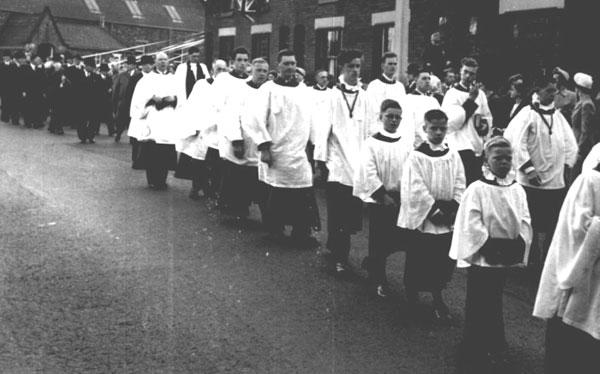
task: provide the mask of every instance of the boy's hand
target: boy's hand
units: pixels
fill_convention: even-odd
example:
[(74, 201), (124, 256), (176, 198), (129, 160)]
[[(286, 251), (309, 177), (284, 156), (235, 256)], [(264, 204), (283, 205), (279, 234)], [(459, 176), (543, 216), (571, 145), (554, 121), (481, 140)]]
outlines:
[(313, 184), (316, 185), (320, 185), (324, 184), (327, 180), (328, 174), (328, 170), (324, 161), (315, 161), (315, 170)]
[(391, 196), (387, 193), (386, 192), (383, 196), (383, 205), (389, 207), (396, 207), (398, 206), (396, 200)]
[(272, 166), (273, 162), (274, 162), (272, 153), (270, 148), (266, 148), (261, 151), (261, 162), (266, 163), (269, 167)]
[(537, 171), (533, 170), (528, 173), (527, 174), (528, 181), (534, 186), (540, 186), (542, 182), (540, 177)]
[(474, 100), (472, 101), (476, 100), (479, 94), (479, 85), (475, 83), (473, 83), (470, 88), (469, 91), (469, 99)]

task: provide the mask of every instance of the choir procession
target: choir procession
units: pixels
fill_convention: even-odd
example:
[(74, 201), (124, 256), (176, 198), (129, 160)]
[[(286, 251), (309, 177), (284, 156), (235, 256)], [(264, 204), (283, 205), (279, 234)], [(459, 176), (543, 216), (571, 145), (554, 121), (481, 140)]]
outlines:
[[(343, 48), (338, 55), (339, 77), (322, 70), (312, 73), (299, 66), (296, 53), (290, 49), (280, 50), (275, 61), (253, 56), (242, 46), (233, 49), (228, 61), (217, 59), (209, 66), (200, 62), (200, 50), (194, 46), (187, 50), (187, 61), (175, 66), (167, 53), (128, 55), (120, 64), (66, 53), (48, 60), (20, 51), (4, 54), (0, 72), (3, 126), (22, 126), (64, 136), (66, 128), (75, 129), (82, 145), (96, 148), (95, 137), (105, 130), (117, 143), (129, 139), (132, 168), (140, 171), (140, 182), (156, 193), (168, 193), (169, 176), (190, 182), (189, 198), (215, 206), (226, 221), (239, 228), (259, 224), (267, 242), (286, 248), (311, 249), (326, 246), (330, 274), (344, 282), (357, 274), (348, 261), (353, 239), (360, 231), (368, 236), (368, 255), (362, 260), (370, 293), (377, 299), (394, 299), (385, 269), (389, 255), (404, 251), (403, 288), (409, 315), (416, 320), (430, 299), (430, 324), (448, 325), (458, 316), (452, 315), (443, 294), (456, 270), (466, 272), (463, 340), (459, 349), (460, 361), (465, 373), (511, 373), (507, 341), (503, 315), (503, 296), (507, 279), (516, 272), (529, 274), (538, 290), (532, 315), (546, 321), (545, 373), (597, 373), (600, 338), (600, 128), (592, 76), (582, 72), (572, 74), (559, 67), (534, 76), (516, 75), (506, 78), (507, 93), (503, 97), (487, 89), (478, 78), (479, 61), (468, 56), (445, 68), (443, 76), (433, 63), (418, 67), (411, 63), (408, 81), (399, 81), (398, 56), (390, 51), (381, 55), (381, 76), (368, 83), (362, 76), (363, 51)], [(326, 230), (326, 243), (319, 243), (314, 232)], [(317, 203), (323, 189), (326, 203), (324, 207)], [(260, 212), (260, 222), (254, 222), (252, 211)]]

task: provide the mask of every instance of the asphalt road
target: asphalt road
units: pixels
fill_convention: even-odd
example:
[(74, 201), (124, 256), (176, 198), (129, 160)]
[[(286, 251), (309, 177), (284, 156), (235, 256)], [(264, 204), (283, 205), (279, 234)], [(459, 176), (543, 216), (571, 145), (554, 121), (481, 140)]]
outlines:
[[(464, 272), (458, 270), (445, 294), (455, 320), (451, 327), (436, 326), (425, 319), (415, 322), (406, 316), (402, 285), (403, 252), (392, 255), (387, 270), (397, 295), (390, 301), (375, 300), (368, 294), (363, 273), (353, 281), (338, 281), (327, 273), (322, 250), (301, 250), (279, 247), (264, 242), (260, 230), (240, 230), (223, 224), (216, 210), (204, 201), (195, 202), (187, 198), (189, 182), (170, 178), (168, 191), (150, 191), (146, 186), (144, 173), (130, 168), (128, 143), (116, 144), (107, 136), (100, 136), (96, 145), (79, 145), (72, 129), (62, 137), (0, 123), (0, 373), (341, 373), (456, 373), (456, 351), (461, 338), (466, 279)], [(506, 331), (515, 373), (542, 373), (544, 323), (531, 317), (533, 291), (521, 273), (512, 276), (505, 294)], [(366, 232), (353, 239), (352, 264), (357, 269), (366, 252)]]

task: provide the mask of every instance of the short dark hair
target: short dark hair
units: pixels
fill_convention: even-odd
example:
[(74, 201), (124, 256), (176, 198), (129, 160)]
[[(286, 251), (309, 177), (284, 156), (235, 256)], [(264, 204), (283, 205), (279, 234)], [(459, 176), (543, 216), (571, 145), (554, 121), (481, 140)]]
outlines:
[(329, 74), (328, 70), (324, 69), (319, 69), (315, 72), (314, 76), (315, 74), (315, 77), (319, 75), (320, 73), (324, 72), (328, 74), (329, 76)]
[(441, 120), (448, 121), (448, 118), (445, 112), (439, 109), (434, 109), (427, 112), (426, 112), (424, 117), (426, 122), (428, 123), (435, 120)]
[(426, 69), (420, 69), (415, 76), (418, 77), (423, 73), (425, 73), (431, 75), (432, 75), (431, 71)]
[(386, 111), (388, 109), (402, 109), (399, 103), (395, 100), (389, 99), (385, 99), (381, 104), (380, 108), (380, 112), (382, 113)]
[(341, 67), (342, 66), (348, 63), (357, 58), (362, 58), (364, 54), (360, 51), (355, 49), (349, 49), (347, 50), (343, 50), (339, 53), (338, 58), (338, 63)]
[(251, 65), (254, 65), (259, 63), (263, 63), (268, 65), (268, 61), (265, 58), (259, 57), (252, 60)]
[(419, 65), (415, 63), (410, 63), (407, 68), (407, 73), (409, 74), (416, 75), (421, 69)]
[(464, 57), (461, 61), (461, 66), (464, 66), (474, 68), (478, 68), (479, 66), (479, 64), (476, 59), (475, 59), (471, 57)]
[(380, 63), (382, 64), (385, 63), (388, 58), (397, 58), (398, 56), (396, 53), (392, 52), (387, 52), (382, 55)]
[(200, 51), (198, 47), (193, 46), (188, 49), (188, 54), (199, 53)]
[(244, 54), (248, 56), (250, 56), (249, 51), (244, 47), (238, 47), (234, 49), (231, 54), (231, 59), (234, 60), (238, 54)]
[(284, 49), (280, 51), (279, 50), (277, 57), (278, 64), (280, 62), (281, 62), (283, 57), (288, 56), (292, 56), (296, 57), (296, 55), (294, 51), (290, 49)]

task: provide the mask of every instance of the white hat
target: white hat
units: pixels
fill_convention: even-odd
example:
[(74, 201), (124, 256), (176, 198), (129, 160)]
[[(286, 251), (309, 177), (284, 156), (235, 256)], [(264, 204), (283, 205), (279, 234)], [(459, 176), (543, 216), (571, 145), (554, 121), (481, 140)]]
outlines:
[(593, 83), (593, 79), (590, 75), (583, 73), (576, 73), (574, 76), (574, 81), (577, 86), (588, 89), (592, 89)]

